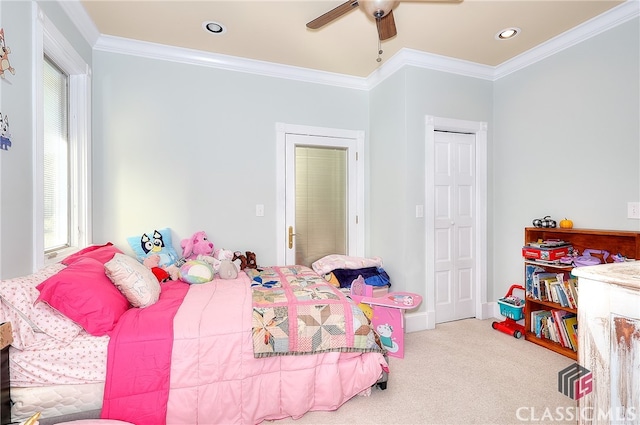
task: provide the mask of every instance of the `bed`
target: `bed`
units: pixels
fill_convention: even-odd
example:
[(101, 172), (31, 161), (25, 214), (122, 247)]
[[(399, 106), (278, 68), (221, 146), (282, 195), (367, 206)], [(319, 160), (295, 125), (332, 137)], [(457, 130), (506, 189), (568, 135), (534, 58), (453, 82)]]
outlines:
[[(223, 423), (253, 424), (289, 417), (297, 418), (312, 410), (334, 410), (354, 396), (368, 393), (373, 385), (385, 384), (387, 364), (378, 339), (361, 310), (350, 300), (311, 269), (300, 266), (271, 267), (239, 273), (236, 279), (215, 279), (207, 284), (189, 285), (181, 281), (163, 282), (156, 301), (144, 307), (134, 307), (129, 301), (123, 311), (117, 295), (124, 295), (105, 274), (105, 263), (124, 255), (110, 243), (78, 254), (67, 263), (50, 266), (28, 277), (3, 281), (0, 287), (2, 321), (11, 321), (14, 331), (14, 345), (10, 349), (12, 420), (19, 423), (36, 411), (43, 411), (41, 424), (56, 423), (55, 417), (97, 418), (116, 419), (136, 424), (200, 424)], [(86, 302), (88, 297), (94, 305), (88, 315), (78, 316), (78, 302)], [(53, 295), (61, 296), (68, 305), (63, 308)], [(100, 300), (111, 300), (106, 307)], [(43, 293), (50, 296), (43, 303)]]

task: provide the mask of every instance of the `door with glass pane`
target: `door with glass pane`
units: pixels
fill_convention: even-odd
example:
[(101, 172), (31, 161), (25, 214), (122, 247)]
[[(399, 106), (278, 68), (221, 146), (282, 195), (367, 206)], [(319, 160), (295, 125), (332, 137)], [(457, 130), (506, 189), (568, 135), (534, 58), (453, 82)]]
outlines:
[(295, 134), (286, 134), (286, 233), (286, 263), (310, 266), (315, 261), (329, 254), (357, 255), (359, 251), (357, 237), (358, 218), (357, 213), (356, 145), (353, 139), (315, 136)]

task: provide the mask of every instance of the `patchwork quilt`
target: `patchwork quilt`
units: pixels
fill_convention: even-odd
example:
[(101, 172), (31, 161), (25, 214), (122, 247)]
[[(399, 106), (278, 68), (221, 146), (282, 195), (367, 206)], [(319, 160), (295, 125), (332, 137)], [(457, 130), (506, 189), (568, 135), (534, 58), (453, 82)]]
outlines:
[(297, 265), (293, 266), (277, 266), (258, 269), (244, 269), (252, 282), (252, 299), (253, 305), (252, 332), (255, 357), (308, 354), (327, 352), (383, 352), (368, 319), (360, 308), (340, 291), (308, 267)]

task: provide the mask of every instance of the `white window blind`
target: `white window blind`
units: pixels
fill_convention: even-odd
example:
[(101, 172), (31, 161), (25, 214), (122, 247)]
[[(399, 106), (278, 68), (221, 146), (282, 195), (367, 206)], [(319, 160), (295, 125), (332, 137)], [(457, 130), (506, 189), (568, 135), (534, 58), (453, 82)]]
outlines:
[(70, 214), (69, 199), (69, 123), (69, 77), (45, 55), (43, 74), (44, 104), (44, 153), (44, 245), (45, 253), (50, 253), (70, 246), (69, 218)]
[(296, 163), (296, 263), (309, 266), (315, 261), (329, 254), (346, 254), (348, 249), (347, 240), (347, 149), (324, 148), (297, 146), (295, 149)]

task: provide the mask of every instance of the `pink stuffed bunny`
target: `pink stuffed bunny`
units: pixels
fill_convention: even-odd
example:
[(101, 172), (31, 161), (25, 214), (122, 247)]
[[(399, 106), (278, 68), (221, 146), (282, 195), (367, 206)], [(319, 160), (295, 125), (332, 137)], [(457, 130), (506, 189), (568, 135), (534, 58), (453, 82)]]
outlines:
[(181, 242), (181, 246), (183, 250), (183, 258), (188, 259), (196, 259), (198, 255), (204, 255), (209, 256), (213, 255), (214, 249), (214, 244), (208, 240), (207, 234), (203, 231), (197, 231), (191, 238), (187, 239), (183, 239)]

